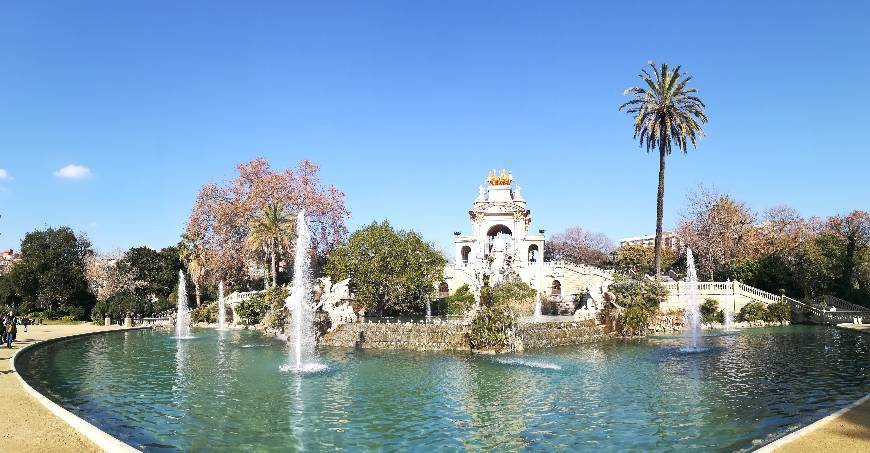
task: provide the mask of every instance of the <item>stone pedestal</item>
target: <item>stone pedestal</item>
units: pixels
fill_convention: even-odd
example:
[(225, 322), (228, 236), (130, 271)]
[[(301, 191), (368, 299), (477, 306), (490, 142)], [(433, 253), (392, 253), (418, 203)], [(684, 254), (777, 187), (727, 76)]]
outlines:
[(124, 320), (124, 326), (127, 327), (131, 327), (133, 326), (133, 322), (131, 317), (126, 317)]
[(104, 325), (106, 326), (110, 326), (111, 324), (111, 318), (109, 317), (105, 317), (104, 320)]

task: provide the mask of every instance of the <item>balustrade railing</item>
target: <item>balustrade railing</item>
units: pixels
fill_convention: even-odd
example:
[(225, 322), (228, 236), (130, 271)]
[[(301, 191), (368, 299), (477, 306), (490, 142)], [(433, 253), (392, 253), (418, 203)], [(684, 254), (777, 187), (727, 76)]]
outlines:
[(758, 299), (764, 302), (771, 303), (775, 303), (781, 301), (782, 297), (766, 291), (750, 286), (740, 282), (737, 282), (737, 286), (741, 292), (751, 298)]
[(839, 310), (854, 311), (861, 312), (861, 311), (865, 312), (870, 311), (870, 308), (864, 307), (844, 300), (835, 296), (831, 295), (823, 295), (812, 300), (816, 303), (819, 303), (823, 301), (827, 304), (826, 305), (835, 307)]

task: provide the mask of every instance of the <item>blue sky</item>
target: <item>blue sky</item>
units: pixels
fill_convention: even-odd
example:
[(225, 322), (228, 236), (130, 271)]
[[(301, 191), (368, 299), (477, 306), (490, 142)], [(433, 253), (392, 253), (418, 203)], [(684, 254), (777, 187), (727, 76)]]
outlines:
[(630, 119), (616, 109), (648, 59), (684, 65), (708, 106), (708, 136), (687, 156), (673, 154), (668, 163), (665, 224), (675, 224), (687, 192), (702, 182), (734, 195), (758, 210), (788, 202), (806, 215), (824, 216), (870, 206), (870, 155), (867, 144), (870, 62), (869, 3), (733, 2), (689, 1), (651, 9), (649, 2), (472, 2), (468, 1), (370, 2), (225, 2), (212, 1), (3, 2), (0, 11), (0, 248), (16, 247), (25, 232), (48, 225), (68, 225), (88, 233), (98, 249), (176, 243), (198, 190), (207, 181), (232, 177), (235, 164), (262, 155), (281, 169), (306, 158), (321, 164), (323, 178), (347, 193), (351, 229), (383, 217), (404, 228), (414, 228), (443, 247), (450, 244), (453, 230), (469, 231), (467, 212), (489, 168), (511, 168), (533, 212), (534, 227), (554, 232), (575, 224), (620, 238), (654, 231), (657, 156), (645, 154), (632, 139)]

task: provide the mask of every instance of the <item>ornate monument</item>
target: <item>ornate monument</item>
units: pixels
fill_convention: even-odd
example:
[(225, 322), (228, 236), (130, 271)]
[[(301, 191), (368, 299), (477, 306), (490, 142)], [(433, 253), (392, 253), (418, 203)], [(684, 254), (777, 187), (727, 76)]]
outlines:
[(471, 224), (471, 233), (465, 235), (458, 233), (454, 239), (454, 263), (445, 269), (445, 279), (440, 285), (441, 294), (452, 292), (464, 284), (468, 284), (473, 291), (478, 292), (484, 275), (488, 275), (493, 286), (511, 276), (518, 278), (555, 303), (565, 305), (566, 312), (570, 304), (590, 294), (592, 298), (599, 297), (612, 280), (610, 272), (588, 266), (580, 266), (559, 262), (545, 262), (543, 255), (545, 244), (544, 230), (530, 232), (532, 216), (525, 199), (520, 195), (520, 187), (514, 184), (513, 174), (503, 169), (500, 173), (495, 170), (490, 171), (486, 179), (486, 187), (481, 186), (468, 214)]

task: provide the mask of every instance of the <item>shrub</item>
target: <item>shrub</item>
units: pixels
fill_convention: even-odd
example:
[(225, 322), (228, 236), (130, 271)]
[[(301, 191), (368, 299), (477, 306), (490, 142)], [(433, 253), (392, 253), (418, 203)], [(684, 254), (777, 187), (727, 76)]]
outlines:
[(497, 285), (493, 288), (492, 299), (493, 305), (512, 309), (513, 311), (527, 315), (532, 315), (534, 310), (536, 291), (527, 284), (518, 278), (514, 278), (505, 281)]
[(769, 322), (778, 322), (781, 324), (791, 319), (791, 308), (788, 303), (780, 302), (776, 302), (778, 303), (773, 303), (767, 306), (767, 315), (765, 320)]
[(482, 286), (480, 290), (480, 304), (484, 307), (488, 307), (492, 305), (493, 296), (492, 289), (489, 283), (489, 276), (484, 274), (483, 278), (483, 282)]
[(217, 303), (207, 303), (209, 304), (204, 304), (198, 307), (191, 312), (191, 320), (195, 323), (215, 323), (217, 318)]
[(614, 315), (608, 314), (604, 316), (614, 321), (616, 331), (625, 336), (643, 335), (648, 327), (661, 302), (667, 298), (668, 292), (664, 285), (654, 282), (635, 280), (620, 281), (610, 286), (610, 290), (616, 297), (616, 303), (625, 309)]
[(616, 303), (625, 308), (636, 306), (644, 307), (649, 310), (657, 310), (660, 303), (668, 297), (668, 290), (661, 284), (653, 282), (634, 280), (627, 280), (611, 284), (610, 289), (616, 297)]
[(122, 319), (131, 313), (138, 314), (149, 314), (153, 312), (153, 306), (150, 301), (141, 299), (132, 292), (125, 291), (114, 294), (107, 299), (102, 301), (97, 301), (91, 312), (91, 320), (101, 323), (104, 317), (108, 317), (112, 319)]
[(86, 320), (87, 318), (85, 309), (82, 307), (71, 307), (68, 311), (67, 317), (71, 317), (74, 320)]
[(259, 324), (268, 307), (263, 296), (258, 294), (240, 302), (236, 306), (236, 313), (243, 323), (247, 325), (254, 325)]
[(269, 287), (265, 292), (263, 296), (267, 309), (263, 317), (263, 323), (273, 329), (282, 330), (287, 321), (288, 313), (285, 307), (285, 300), (289, 294), (287, 287)]
[(751, 302), (741, 308), (739, 316), (742, 321), (764, 321), (768, 316), (767, 312), (768, 310), (766, 304), (759, 302)]
[(704, 302), (700, 307), (700, 311), (702, 319), (702, 322), (709, 325), (715, 322), (724, 323), (724, 312), (719, 309), (719, 304), (717, 300), (712, 298), (706, 298)]
[(448, 314), (448, 301), (449, 297), (442, 297), (444, 298), (439, 298), (431, 300), (431, 309), (432, 315), (441, 315)]
[(645, 334), (646, 331), (652, 318), (653, 311), (641, 306), (632, 306), (625, 309), (619, 316), (616, 321), (617, 331), (624, 336), (637, 336)]
[(35, 320), (41, 319), (43, 320), (47, 318), (46, 314), (43, 312), (32, 312), (25, 315), (28, 319)]
[(477, 314), (471, 324), (471, 329), (469, 335), (470, 347), (475, 350), (490, 350), (498, 352), (505, 350), (512, 350), (514, 346), (514, 332), (517, 322), (517, 316), (513, 311), (507, 308), (497, 307), (484, 307)]
[(457, 289), (454, 293), (446, 298), (447, 311), (448, 315), (460, 316), (467, 312), (475, 303), (475, 298), (468, 285), (464, 284)]

